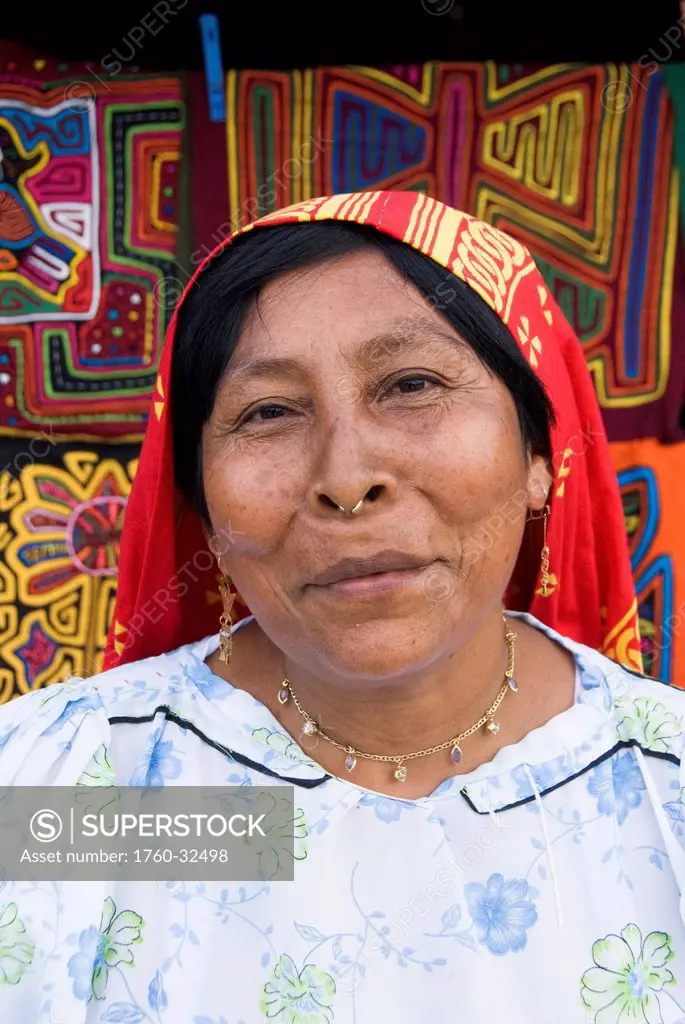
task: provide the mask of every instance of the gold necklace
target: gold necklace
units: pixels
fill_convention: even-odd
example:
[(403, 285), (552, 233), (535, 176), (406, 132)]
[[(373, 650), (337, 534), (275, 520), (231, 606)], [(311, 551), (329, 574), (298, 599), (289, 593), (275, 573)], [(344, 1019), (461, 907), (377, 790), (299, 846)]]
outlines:
[(288, 679), (284, 677), (278, 692), (278, 702), (283, 705), (291, 700), (304, 720), (302, 731), (305, 736), (318, 735), (332, 745), (346, 753), (345, 768), (350, 772), (355, 768), (358, 758), (381, 762), (388, 762), (395, 765), (394, 778), (401, 782), (405, 782), (409, 774), (404, 762), (433, 754), (451, 748), (450, 756), (453, 764), (458, 764), (462, 758), (462, 742), (484, 727), (488, 733), (494, 735), (498, 733), (500, 728), (499, 722), (494, 717), (508, 691), (517, 692), (519, 688), (514, 676), (514, 646), (517, 635), (509, 627), (505, 617), (503, 616), (508, 657), (508, 663), (503, 683), (494, 701), (481, 717), (469, 728), (441, 744), (421, 750), (398, 755), (371, 754), (341, 743), (326, 734), (302, 706)]

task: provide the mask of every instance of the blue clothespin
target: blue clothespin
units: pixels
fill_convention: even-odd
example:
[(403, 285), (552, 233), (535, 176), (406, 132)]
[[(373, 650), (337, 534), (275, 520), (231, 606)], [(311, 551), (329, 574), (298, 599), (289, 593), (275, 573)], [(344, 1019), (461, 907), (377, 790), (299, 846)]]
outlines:
[(226, 122), (225, 80), (221, 51), (220, 33), (218, 17), (214, 14), (204, 14), (199, 17), (201, 31), (210, 120), (214, 122)]

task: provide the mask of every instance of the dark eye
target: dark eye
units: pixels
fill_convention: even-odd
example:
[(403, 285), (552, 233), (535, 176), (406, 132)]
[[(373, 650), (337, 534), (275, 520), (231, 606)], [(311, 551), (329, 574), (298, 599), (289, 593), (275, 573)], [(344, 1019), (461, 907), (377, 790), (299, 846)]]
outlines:
[(261, 422), (278, 418), (281, 418), (280, 414), (288, 411), (284, 406), (273, 404), (266, 404), (256, 408), (243, 419), (243, 423), (253, 422), (251, 421)]
[(422, 393), (428, 389), (423, 385), (430, 384), (436, 385), (440, 383), (433, 378), (426, 375), (410, 375), (394, 382), (393, 387), (399, 388), (402, 394)]

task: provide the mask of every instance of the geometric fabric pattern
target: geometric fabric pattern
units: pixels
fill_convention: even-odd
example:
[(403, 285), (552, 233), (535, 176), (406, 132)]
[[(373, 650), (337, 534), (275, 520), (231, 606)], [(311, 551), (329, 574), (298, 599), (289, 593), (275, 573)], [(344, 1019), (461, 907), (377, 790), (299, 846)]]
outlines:
[(618, 474), (637, 596), (643, 659), (647, 673), (679, 687), (685, 687), (685, 543), (682, 527), (685, 516), (685, 497), (682, 482), (685, 477), (685, 443), (664, 445), (652, 440), (611, 444), (612, 459)]
[(0, 480), (0, 702), (71, 675), (84, 676), (99, 671), (116, 590), (119, 544), (125, 507), (137, 463), (136, 446), (73, 447), (57, 444), (48, 433), (28, 443), (16, 440), (0, 442), (3, 452)]
[(177, 78), (114, 79), (40, 84), (13, 74), (0, 74), (0, 436), (33, 436), (47, 427), (71, 438), (142, 439), (164, 331), (177, 296), (175, 261), (179, 214), (180, 158), (183, 115), (181, 84)]
[[(673, 112), (663, 74), (626, 64), (529, 66), (486, 63), (474, 64), (435, 63), (389, 68), (325, 68), (288, 72), (236, 71), (227, 73), (225, 141), (228, 155), (223, 211), (214, 187), (208, 196), (202, 124), (194, 125), (199, 144), (192, 154), (193, 203), (196, 208), (213, 204), (213, 218), (200, 214), (197, 222), (217, 227), (195, 238), (194, 264), (233, 227), (302, 199), (337, 193), (393, 188), (424, 192), (508, 232), (528, 246), (550, 290), (581, 340), (611, 440), (651, 435), (665, 441), (684, 437), (679, 419), (685, 393), (685, 268), (678, 238), (678, 175), (673, 163)], [(207, 138), (217, 128), (206, 123)]]

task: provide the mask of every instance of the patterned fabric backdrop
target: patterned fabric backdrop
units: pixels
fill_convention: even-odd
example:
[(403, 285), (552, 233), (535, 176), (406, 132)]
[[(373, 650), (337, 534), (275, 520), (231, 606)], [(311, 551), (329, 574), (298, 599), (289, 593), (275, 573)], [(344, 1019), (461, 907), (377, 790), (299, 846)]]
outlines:
[(666, 682), (682, 685), (685, 662), (685, 575), (682, 558), (683, 545), (682, 536), (685, 519), (685, 444), (663, 445), (651, 440), (611, 444), (611, 451), (620, 484), (641, 622), (645, 670)]
[(88, 675), (99, 669), (115, 593), (118, 556), (124, 509), (137, 463), (137, 447), (80, 446), (55, 444), (47, 434), (29, 442), (5, 442), (3, 446), (7, 463), (0, 476), (0, 642), (3, 663), (0, 669), (0, 703), (15, 694), (65, 678), (65, 674)]
[(94, 78), (40, 85), (9, 73), (0, 74), (0, 268), (0, 427), (3, 435), (30, 435), (48, 425), (63, 435), (142, 439), (168, 311), (177, 297), (172, 288), (178, 215), (180, 150), (183, 113), (180, 81), (172, 78), (101, 82)]
[(175, 301), (176, 253), (181, 198), (181, 154), (185, 109), (179, 77), (99, 76), (88, 68), (34, 58), (15, 48), (0, 47), (0, 552), (0, 700), (75, 674), (98, 671), (115, 590), (121, 522), (145, 427), (164, 332)]
[[(685, 393), (685, 276), (678, 226), (678, 175), (673, 160), (674, 117), (663, 75), (634, 65), (558, 65), (538, 69), (489, 64), (434, 64), (386, 69), (322, 69), (293, 73), (233, 72), (227, 76), (227, 177), (218, 190), (215, 168), (207, 168), (206, 152), (216, 147), (217, 126), (195, 118), (192, 175), (196, 236), (195, 261), (225, 233), (228, 225), (315, 195), (383, 188), (423, 190), (512, 234), (529, 247), (549, 286), (583, 344), (612, 440), (651, 436), (667, 442), (685, 437), (679, 419)], [(223, 193), (226, 211), (216, 206)]]
[[(202, 82), (191, 80), (195, 247), (190, 261), (196, 263), (236, 224), (294, 201), (328, 193), (392, 187), (424, 191), (482, 218), (525, 242), (583, 345), (611, 441), (651, 438), (680, 445), (647, 447), (642, 468), (647, 474), (650, 454), (666, 451), (673, 460), (685, 458), (682, 412), (685, 395), (685, 262), (679, 224), (680, 179), (674, 150), (676, 85), (684, 79), (667, 79), (654, 65), (558, 65), (540, 68), (489, 63), (419, 65), (390, 68), (324, 68), (300, 72), (230, 72), (227, 77), (227, 125), (212, 124), (197, 98)], [(668, 631), (668, 581), (685, 588), (685, 541), (677, 530), (655, 532), (654, 493), (621, 474), (649, 671), (685, 687), (685, 648)], [(675, 522), (680, 511), (675, 485), (667, 486), (663, 466), (658, 471), (661, 522)], [(227, 158), (210, 166), (205, 156), (225, 141)], [(219, 196), (224, 196), (224, 210), (216, 210)]]

